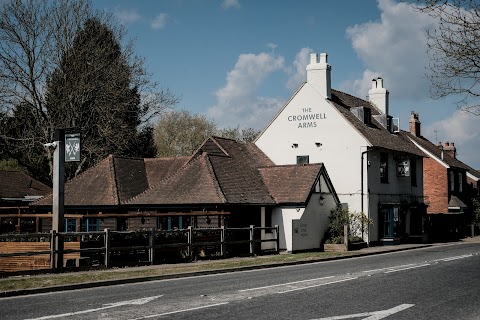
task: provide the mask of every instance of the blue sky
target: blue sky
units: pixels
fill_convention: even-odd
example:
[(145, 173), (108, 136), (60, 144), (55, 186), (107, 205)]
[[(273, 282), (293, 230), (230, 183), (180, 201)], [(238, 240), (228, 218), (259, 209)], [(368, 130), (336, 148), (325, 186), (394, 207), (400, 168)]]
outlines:
[(425, 76), (427, 64), (425, 29), (434, 27), (437, 22), (430, 17), (415, 12), (408, 5), (392, 0), (324, 0), (160, 0), (154, 1), (96, 0), (92, 3), (98, 9), (112, 12), (126, 28), (128, 38), (135, 38), (136, 52), (145, 58), (148, 70), (159, 84), (182, 98), (177, 108), (205, 115), (215, 121), (219, 127), (236, 126), (262, 129), (291, 96), (306, 77), (305, 67), (311, 52), (326, 52), (332, 68), (332, 87), (365, 99), (374, 77), (381, 76), (390, 94), (390, 115), (400, 118), (401, 128), (407, 130), (411, 110), (418, 112), (422, 126), (422, 134), (432, 141), (455, 142), (459, 159), (480, 170), (480, 142), (479, 135), (480, 117), (463, 114), (457, 111), (454, 99), (430, 100), (429, 83)]

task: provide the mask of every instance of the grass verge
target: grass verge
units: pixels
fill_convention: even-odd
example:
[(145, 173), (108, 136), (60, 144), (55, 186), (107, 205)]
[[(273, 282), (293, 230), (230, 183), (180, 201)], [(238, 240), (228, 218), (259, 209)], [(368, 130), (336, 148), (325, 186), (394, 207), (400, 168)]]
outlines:
[(208, 260), (186, 263), (148, 266), (146, 267), (134, 267), (103, 270), (97, 270), (56, 274), (50, 274), (19, 276), (4, 278), (0, 278), (0, 292), (13, 291), (26, 289), (41, 288), (112, 280), (172, 275), (204, 271), (221, 270), (272, 264), (279, 264), (332, 258), (336, 257), (356, 255), (356, 252), (310, 252), (306, 253), (286, 254), (241, 258), (232, 258), (220, 260)]

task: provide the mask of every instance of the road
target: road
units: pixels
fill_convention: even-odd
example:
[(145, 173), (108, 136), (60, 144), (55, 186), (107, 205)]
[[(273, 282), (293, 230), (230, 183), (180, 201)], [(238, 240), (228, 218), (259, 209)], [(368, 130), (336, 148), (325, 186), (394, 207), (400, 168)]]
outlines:
[(33, 319), (37, 320), (60, 319), (223, 319), (378, 319), (480, 319), (480, 243), (455, 243), (408, 251), (301, 265), (148, 282), (7, 298), (0, 299), (0, 319)]

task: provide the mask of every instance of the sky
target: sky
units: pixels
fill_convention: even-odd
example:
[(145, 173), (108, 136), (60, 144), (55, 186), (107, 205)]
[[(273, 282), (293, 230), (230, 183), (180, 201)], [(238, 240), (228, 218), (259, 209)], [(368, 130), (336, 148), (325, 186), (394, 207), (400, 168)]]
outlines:
[(263, 129), (306, 79), (306, 67), (310, 53), (328, 53), (328, 62), (332, 67), (332, 88), (366, 99), (373, 78), (382, 77), (390, 94), (389, 109), (392, 116), (399, 117), (401, 129), (407, 130), (411, 111), (419, 113), (422, 135), (434, 142), (454, 142), (457, 149), (457, 158), (476, 169), (480, 169), (480, 117), (458, 111), (455, 98), (433, 100), (430, 96), (430, 82), (426, 77), (428, 64), (426, 30), (436, 27), (437, 22), (429, 16), (415, 11), (409, 5), (393, 0), (208, 0), (96, 0), (92, 2), (96, 9), (110, 11), (126, 28), (127, 38), (134, 39), (136, 53), (144, 58), (146, 67), (155, 82), (182, 98), (176, 108), (203, 115), (215, 121), (219, 128), (232, 127)]

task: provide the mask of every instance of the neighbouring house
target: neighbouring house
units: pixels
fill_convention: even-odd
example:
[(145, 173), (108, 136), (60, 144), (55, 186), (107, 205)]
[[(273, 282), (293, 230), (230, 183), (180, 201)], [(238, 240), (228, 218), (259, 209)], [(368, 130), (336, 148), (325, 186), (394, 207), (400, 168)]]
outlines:
[(480, 177), (480, 173), (456, 158), (456, 148), (454, 142), (447, 141), (444, 145), (440, 141), (436, 145), (421, 135), (421, 125), (418, 113), (412, 112), (409, 122), (409, 132), (404, 132), (418, 148), (424, 152), (426, 156), (423, 161), (424, 179), (424, 192), (429, 200), (428, 213), (430, 233), (432, 240), (444, 240), (457, 239), (466, 233), (465, 227), (468, 222), (466, 220), (472, 209), (472, 197), (478, 197), (478, 182)]
[[(65, 222), (67, 231), (84, 231), (108, 228), (119, 230), (133, 230), (141, 228), (157, 228), (163, 230), (189, 227), (247, 227), (251, 225), (266, 228), (278, 225), (280, 237), (279, 245), (281, 250), (296, 251), (320, 248), (322, 238), (328, 226), (328, 217), (331, 210), (340, 204), (326, 169), (323, 163), (294, 165), (275, 165), (254, 143), (242, 143), (229, 139), (211, 137), (190, 157), (147, 159), (138, 159), (109, 156), (96, 165), (65, 184)], [(51, 195), (32, 204), (37, 212), (46, 212), (51, 210), (52, 199)], [(263, 229), (261, 239), (270, 239), (274, 236), (270, 229)], [(261, 249), (274, 248), (274, 243), (264, 242)], [(44, 230), (51, 228), (51, 224), (43, 223)]]
[(24, 173), (19, 171), (0, 171), (0, 233), (21, 232), (35, 232), (35, 217), (28, 214), (30, 210), (28, 207), (29, 203), (39, 199), (52, 191), (50, 187), (36, 180)]
[(423, 153), (407, 138), (399, 133), (398, 121), (389, 114), (389, 93), (384, 86), (382, 78), (373, 79), (368, 101), (331, 88), (331, 66), (327, 61), (327, 54), (311, 54), (309, 65), (306, 68), (306, 80), (256, 139), (255, 144), (277, 165), (315, 163), (324, 163), (342, 203), (347, 203), (350, 211), (364, 213), (375, 222), (361, 235), (372, 244), (395, 244), (401, 241), (422, 241), (425, 233), (424, 222), (426, 215), (426, 208), (423, 190)]

